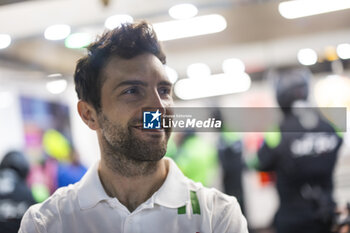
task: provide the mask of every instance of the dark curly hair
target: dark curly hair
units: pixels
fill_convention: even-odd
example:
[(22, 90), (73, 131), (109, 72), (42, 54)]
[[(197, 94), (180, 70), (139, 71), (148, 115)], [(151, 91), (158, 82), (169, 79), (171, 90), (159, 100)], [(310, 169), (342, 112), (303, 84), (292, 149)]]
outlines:
[(74, 75), (75, 88), (79, 99), (86, 101), (92, 104), (95, 109), (99, 111), (101, 107), (100, 99), (101, 93), (101, 88), (104, 80), (100, 77), (101, 71), (104, 67), (106, 63), (111, 56), (118, 56), (125, 59), (130, 59), (140, 54), (149, 53), (153, 54), (164, 64), (166, 63), (166, 59), (156, 35), (151, 25), (144, 21), (139, 23), (127, 24), (123, 24), (115, 29), (105, 32), (99, 39), (88, 46), (88, 54), (79, 60), (77, 63)]

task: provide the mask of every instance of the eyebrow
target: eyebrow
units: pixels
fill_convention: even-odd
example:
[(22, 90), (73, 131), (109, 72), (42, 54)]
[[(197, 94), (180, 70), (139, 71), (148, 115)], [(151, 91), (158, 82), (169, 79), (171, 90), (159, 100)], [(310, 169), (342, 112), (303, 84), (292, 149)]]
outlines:
[[(135, 85), (140, 86), (147, 86), (149, 85), (145, 82), (138, 80), (126, 80), (121, 82), (113, 88), (114, 90), (120, 87), (125, 86)], [(172, 84), (170, 82), (166, 81), (162, 81), (158, 83), (158, 85), (167, 86), (172, 86)]]
[(122, 86), (128, 86), (132, 85), (143, 86), (147, 86), (147, 83), (144, 82), (139, 80), (125, 80), (127, 81), (123, 81), (121, 82), (113, 88), (114, 90)]
[(162, 81), (158, 83), (158, 85), (171, 86), (172, 86), (172, 83), (171, 83), (167, 81)]

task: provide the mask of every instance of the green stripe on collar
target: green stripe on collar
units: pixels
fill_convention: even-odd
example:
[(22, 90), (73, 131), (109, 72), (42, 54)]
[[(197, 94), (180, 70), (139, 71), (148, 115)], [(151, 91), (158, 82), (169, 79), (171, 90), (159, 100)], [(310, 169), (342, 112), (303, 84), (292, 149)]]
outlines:
[(190, 191), (191, 201), (192, 208), (193, 212), (193, 214), (200, 214), (198, 215), (202, 214), (200, 212), (200, 207), (196, 192), (192, 191)]
[(183, 206), (178, 208), (178, 213), (179, 215), (184, 214), (186, 214), (186, 205)]

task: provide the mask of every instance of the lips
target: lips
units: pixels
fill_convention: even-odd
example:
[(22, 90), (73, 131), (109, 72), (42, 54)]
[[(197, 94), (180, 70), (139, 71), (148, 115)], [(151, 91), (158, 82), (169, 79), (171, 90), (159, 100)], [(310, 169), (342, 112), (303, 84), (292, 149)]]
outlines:
[(142, 130), (141, 131), (146, 133), (149, 132), (154, 132), (158, 133), (166, 131), (162, 128), (160, 129), (144, 129), (142, 125), (137, 125), (139, 126), (131, 126), (134, 128), (138, 130)]

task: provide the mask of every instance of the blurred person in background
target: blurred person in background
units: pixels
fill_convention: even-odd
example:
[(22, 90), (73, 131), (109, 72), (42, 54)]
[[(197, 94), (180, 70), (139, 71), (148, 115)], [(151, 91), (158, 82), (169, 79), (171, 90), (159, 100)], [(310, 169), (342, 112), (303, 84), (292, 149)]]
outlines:
[(336, 206), (332, 196), (333, 188), (333, 172), (337, 158), (337, 154), (342, 142), (341, 136), (328, 121), (322, 118), (320, 114), (310, 107), (307, 101), (309, 90), (309, 80), (311, 75), (308, 70), (300, 69), (295, 69), (279, 72), (276, 77), (276, 95), (277, 101), (283, 113), (283, 120), (276, 131), (266, 133), (264, 142), (258, 152), (258, 161), (257, 168), (262, 171), (275, 171), (277, 180), (276, 185), (280, 201), (280, 205), (274, 220), (277, 233), (330, 233), (334, 213)]
[(26, 178), (28, 174), (29, 170), (29, 164), (26, 158), (21, 152), (17, 151), (11, 151), (6, 154), (0, 164), (0, 233), (17, 233), (19, 229), (21, 220), (25, 212), (31, 205), (35, 204), (30, 188), (26, 185)]
[(87, 171), (86, 167), (81, 164), (79, 156), (76, 150), (72, 147), (70, 151), (69, 157), (69, 161), (65, 162), (60, 162), (58, 166), (57, 173), (57, 181), (58, 187), (68, 186), (69, 184), (73, 184), (79, 181)]
[[(236, 197), (241, 207), (243, 213), (245, 213), (244, 196), (242, 181), (242, 176), (243, 170), (245, 166), (242, 156), (243, 156), (243, 144), (241, 136), (236, 132), (230, 132), (225, 125), (220, 129), (218, 142), (217, 145), (217, 151), (218, 157), (222, 170), (222, 181), (224, 188), (225, 193)], [(218, 120), (223, 120), (222, 114), (219, 108), (213, 110), (212, 117)]]
[(243, 151), (243, 145), (242, 140), (237, 133), (231, 132), (221, 132), (219, 137), (218, 146), (218, 155), (219, 159), (223, 172), (223, 178), (224, 192), (229, 195), (235, 196), (240, 204), (242, 210), (245, 214), (244, 195), (242, 181), (242, 175), (244, 167), (244, 162), (242, 157)]
[(209, 189), (185, 177), (171, 158), (163, 158), (167, 149), (167, 144), (171, 131), (170, 129), (159, 129), (151, 130), (143, 129), (142, 116), (142, 108), (155, 108), (159, 110), (152, 115), (157, 119), (158, 114), (171, 112), (168, 108), (173, 105), (172, 92), (172, 85), (167, 76), (164, 67), (165, 57), (153, 28), (145, 22), (131, 24), (124, 24), (106, 33), (88, 47), (89, 53), (78, 61), (74, 77), (78, 99), (78, 112), (85, 124), (91, 129), (96, 131), (100, 147), (101, 159), (94, 164), (79, 182), (59, 189), (45, 202), (32, 206), (26, 213), (21, 222), (20, 233), (45, 232), (93, 233), (98, 232), (186, 232), (247, 233), (247, 224), (236, 199), (222, 193), (215, 189)]
[(177, 143), (178, 142), (176, 155), (172, 157), (176, 163), (185, 176), (196, 182), (199, 182), (208, 187), (212, 185), (214, 180), (215, 175), (218, 171), (217, 154), (215, 146), (212, 145), (206, 141), (192, 129), (188, 129), (184, 132), (178, 133)]

